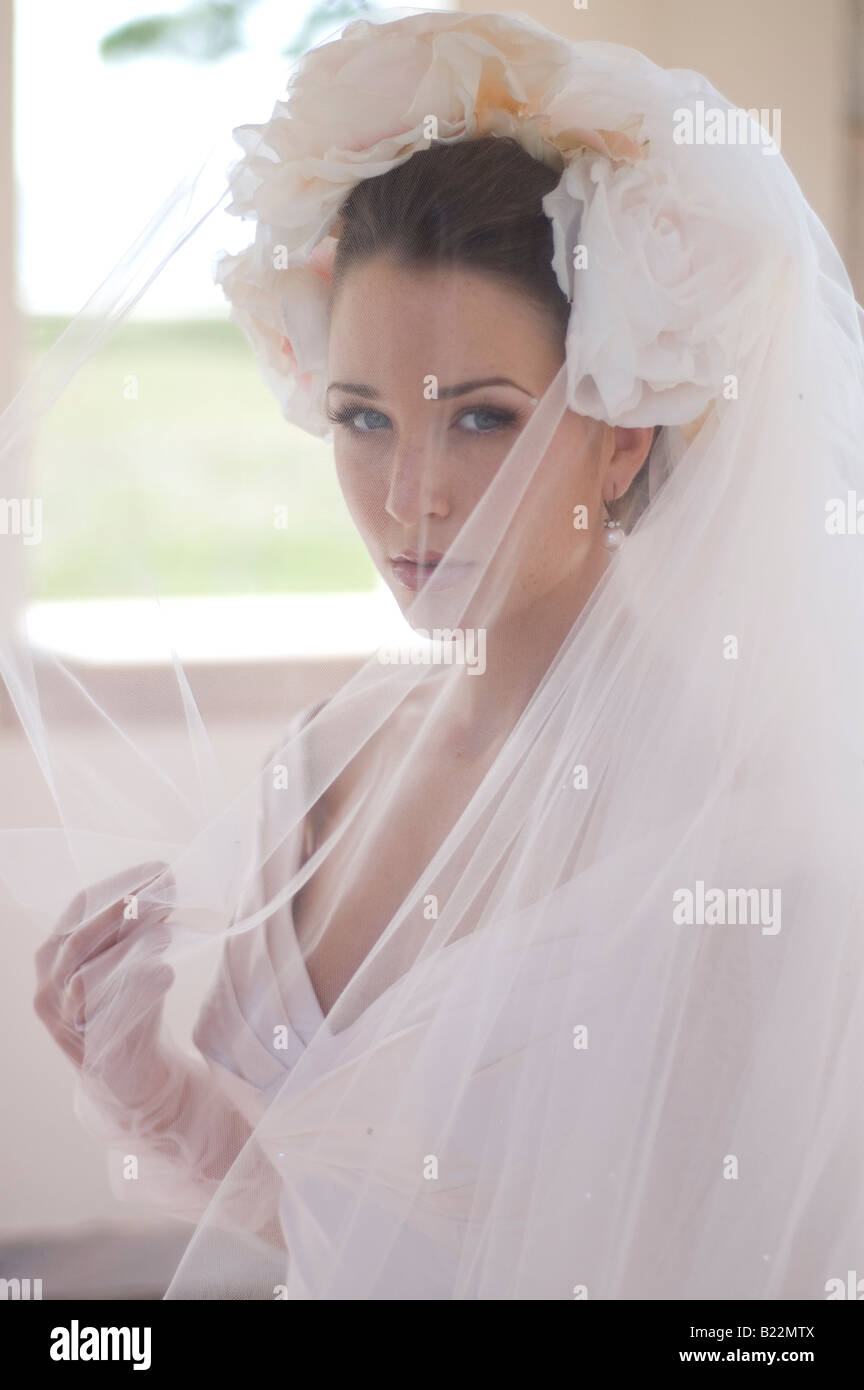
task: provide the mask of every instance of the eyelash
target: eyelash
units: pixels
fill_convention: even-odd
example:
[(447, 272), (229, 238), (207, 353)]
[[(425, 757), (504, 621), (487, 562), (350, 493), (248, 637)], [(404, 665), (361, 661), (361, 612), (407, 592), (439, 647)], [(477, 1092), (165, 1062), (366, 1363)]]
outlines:
[[(466, 431), (479, 437), (492, 434), (512, 426), (517, 422), (518, 417), (515, 411), (499, 406), (476, 404), (463, 411), (454, 424), (471, 414), (483, 414), (496, 417), (498, 423), (490, 429)], [(353, 423), (357, 416), (367, 413), (385, 414), (372, 407), (363, 407), (355, 405), (335, 410), (328, 410), (328, 417), (332, 422), (344, 425), (356, 435), (365, 436), (385, 432), (377, 429), (367, 430), (358, 429)]]

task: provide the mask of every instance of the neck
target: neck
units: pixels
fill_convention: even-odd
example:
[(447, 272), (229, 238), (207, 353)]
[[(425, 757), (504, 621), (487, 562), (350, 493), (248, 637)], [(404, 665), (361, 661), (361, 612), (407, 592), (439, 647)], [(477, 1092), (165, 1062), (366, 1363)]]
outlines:
[(450, 684), (441, 713), (443, 733), (442, 745), (456, 756), (481, 756), (502, 746), (550, 666), (610, 559), (604, 549), (578, 573), (532, 604), (502, 617), (485, 633), (485, 669), (472, 671), (467, 666), (459, 668)]

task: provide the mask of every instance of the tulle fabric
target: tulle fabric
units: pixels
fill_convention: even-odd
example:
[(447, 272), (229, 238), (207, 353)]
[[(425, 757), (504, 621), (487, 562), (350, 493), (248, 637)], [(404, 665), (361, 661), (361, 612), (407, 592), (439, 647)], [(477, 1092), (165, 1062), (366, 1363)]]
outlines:
[[(232, 796), (176, 655), (176, 711), (188, 734), (186, 766), (164, 767), (143, 731), (91, 695), (75, 673), (18, 638), (3, 644), (3, 677), (57, 807), (57, 827), (0, 832), (2, 878), (49, 940), (55, 974), (79, 988), (77, 1112), (105, 1140), (115, 1193), (190, 1223), (190, 1243), (165, 1295), (170, 1299), (818, 1299), (860, 1261), (864, 1230), (861, 1074), (864, 1040), (861, 825), (864, 592), (860, 539), (826, 529), (826, 504), (864, 491), (861, 314), (837, 252), (782, 160), (745, 148), (717, 157), (715, 199), (739, 230), (758, 225), (766, 275), (738, 305), (747, 329), (717, 376), (715, 401), (697, 432), (666, 424), (651, 455), (649, 505), (589, 592), (566, 608), (540, 605), (511, 652), (524, 668), (524, 699), (417, 879), (388, 909), (379, 937), (328, 1011), (319, 1004), (305, 963), (338, 918), (364, 912), (362, 888), (389, 807), (423, 797), (421, 772), (460, 684), (488, 678), (427, 649), (426, 662), (371, 659), (333, 696), (289, 721), (269, 760)], [(471, 562), (446, 590), (419, 592), (409, 616), (415, 629), (484, 632), (487, 652), (506, 649), (509, 577), (544, 535), (543, 462), (568, 411), (568, 371), (563, 365), (441, 563)], [(345, 767), (366, 748), (376, 772), (316, 844), (309, 834), (312, 813)], [(326, 915), (299, 939), (291, 902), (331, 855), (340, 869)], [(160, 1015), (181, 969), (200, 987), (189, 1040)], [(396, 761), (375, 756), (376, 734), (411, 707), (420, 711)], [(15, 458), (15, 430), (45, 407), (32, 393), (3, 420), (8, 460)], [(82, 727), (113, 749), (110, 780), (88, 771)], [(575, 45), (588, 67), (619, 63), (613, 46)], [(163, 260), (149, 232), (135, 260), (146, 281)], [(174, 246), (205, 220), (187, 207)], [(60, 715), (75, 700), (77, 725)]]

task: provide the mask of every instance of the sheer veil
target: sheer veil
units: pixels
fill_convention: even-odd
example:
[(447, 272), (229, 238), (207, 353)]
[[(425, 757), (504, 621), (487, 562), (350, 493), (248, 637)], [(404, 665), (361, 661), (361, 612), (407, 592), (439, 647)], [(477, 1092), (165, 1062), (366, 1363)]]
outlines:
[[(551, 172), (545, 201), (556, 281), (569, 302), (565, 359), (465, 514), (417, 531), (421, 550), (447, 541), (433, 577), (406, 606), (405, 650), (382, 645), (332, 697), (289, 721), (269, 760), (232, 793), (165, 622), (164, 641), (185, 746), (170, 766), (149, 733), (61, 659), (14, 633), (0, 651), (6, 688), (56, 808), (55, 826), (0, 831), (0, 875), (40, 932), (41, 1012), (67, 1028), (81, 1118), (104, 1138), (116, 1194), (190, 1222), (190, 1242), (166, 1295), (169, 1299), (821, 1299), (860, 1262), (864, 1239), (862, 830), (864, 574), (856, 499), (864, 494), (864, 342), (859, 309), (839, 255), (778, 150), (697, 72), (664, 70), (627, 47), (564, 41), (523, 16), (398, 10), (353, 23), (306, 55), (268, 124), (235, 130), (242, 154), (214, 185), (221, 151), (173, 195), (2, 418), (1, 459), (12, 479), (38, 420), (184, 243), (206, 245), (212, 210), (227, 203), (251, 230), (248, 245), (213, 266), (286, 419), (326, 437), (327, 317), (348, 193), (359, 183), (470, 140), (515, 140)], [(601, 426), (659, 432), (612, 529), (585, 490)], [(452, 418), (436, 391), (471, 354), (446, 293), (429, 328), (430, 360), (416, 389), (430, 412), (429, 470), (439, 468)], [(573, 543), (572, 587), (525, 588), (568, 533)], [(462, 743), (449, 822), (435, 812), (436, 769), (458, 730)], [(343, 958), (355, 966), (322, 1007), (309, 965)], [(682, 137), (696, 110), (720, 113), (727, 139)], [(401, 815), (416, 845), (397, 863), (386, 838)], [(201, 987), (193, 1009), (172, 1011), (179, 975)], [(110, 751), (111, 778), (95, 773), (86, 752), (91, 738)], [(562, 439), (571, 440), (572, 491), (560, 487)], [(159, 593), (129, 555), (143, 597), (158, 611)], [(63, 526), (47, 488), (43, 526)], [(444, 233), (439, 269), (457, 266)]]

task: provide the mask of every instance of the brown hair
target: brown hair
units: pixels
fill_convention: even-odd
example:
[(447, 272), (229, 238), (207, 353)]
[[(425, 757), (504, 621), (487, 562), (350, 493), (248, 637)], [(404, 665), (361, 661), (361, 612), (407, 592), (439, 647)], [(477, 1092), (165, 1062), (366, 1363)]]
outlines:
[[(556, 187), (561, 172), (535, 159), (513, 138), (490, 136), (447, 144), (434, 142), (388, 172), (358, 182), (342, 203), (333, 231), (338, 238), (333, 267), (333, 295), (349, 268), (385, 253), (404, 266), (429, 264), (464, 267), (503, 279), (548, 313), (563, 359), (570, 306), (552, 267), (554, 245), (551, 224), (542, 207), (542, 197)], [(647, 458), (627, 493), (609, 510), (628, 527), (647, 501)]]

